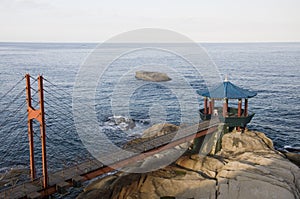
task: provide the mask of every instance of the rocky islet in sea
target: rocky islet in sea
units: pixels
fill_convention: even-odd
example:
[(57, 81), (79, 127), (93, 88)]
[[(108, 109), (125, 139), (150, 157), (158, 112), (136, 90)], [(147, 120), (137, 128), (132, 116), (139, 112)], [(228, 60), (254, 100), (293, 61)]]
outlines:
[(165, 73), (158, 72), (146, 71), (136, 71), (135, 75), (136, 79), (147, 81), (156, 82), (162, 82), (169, 81), (172, 79)]

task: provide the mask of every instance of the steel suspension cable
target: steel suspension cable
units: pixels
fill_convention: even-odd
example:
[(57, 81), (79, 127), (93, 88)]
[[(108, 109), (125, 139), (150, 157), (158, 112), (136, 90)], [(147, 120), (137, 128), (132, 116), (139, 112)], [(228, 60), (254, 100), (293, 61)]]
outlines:
[[(22, 103), (22, 104), (18, 106), (16, 110), (14, 112), (10, 112), (9, 114), (10, 115), (8, 116), (13, 115), (12, 117), (8, 117), (5, 121), (0, 124), (0, 126), (3, 126), (7, 121), (8, 123), (8, 119), (9, 120), (16, 117), (18, 115), (16, 113), (20, 111), (26, 103), (26, 101), (25, 101), (23, 102)], [(35, 92), (32, 97), (34, 97), (37, 93), (38, 92)]]
[(8, 90), (0, 99), (0, 101), (5, 97), (13, 90), (17, 87), (17, 85), (21, 83), (25, 78), (25, 76), (23, 76), (23, 78), (18, 81), (13, 87), (10, 87), (12, 88)]

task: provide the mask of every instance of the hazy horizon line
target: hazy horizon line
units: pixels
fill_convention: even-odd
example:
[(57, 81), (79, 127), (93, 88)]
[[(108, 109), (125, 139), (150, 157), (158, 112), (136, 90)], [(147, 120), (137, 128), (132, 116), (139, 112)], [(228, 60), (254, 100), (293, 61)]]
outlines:
[[(91, 44), (108, 43), (117, 44), (117, 43), (121, 44), (132, 43), (159, 43), (163, 44), (166, 43), (174, 44), (179, 43), (177, 44), (188, 43), (186, 42), (115, 42), (97, 41), (1, 41), (0, 39), (0, 43), (50, 43), (48, 44), (54, 43), (52, 44), (58, 43), (62, 43), (77, 44), (75, 43), (82, 44)], [(234, 43), (300, 43), (300, 41), (197, 41), (193, 42), (190, 43), (193, 43)]]

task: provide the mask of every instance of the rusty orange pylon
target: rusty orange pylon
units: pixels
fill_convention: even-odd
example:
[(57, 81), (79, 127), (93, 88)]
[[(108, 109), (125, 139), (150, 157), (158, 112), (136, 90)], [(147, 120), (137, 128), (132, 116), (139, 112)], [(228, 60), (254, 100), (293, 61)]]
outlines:
[(42, 145), (42, 159), (43, 181), (43, 187), (46, 188), (48, 187), (48, 176), (47, 169), (46, 148), (46, 129), (44, 111), (44, 105), (43, 82), (43, 78), (40, 74), (38, 77), (38, 82), (39, 104), (39, 109), (34, 109), (32, 106), (31, 99), (32, 101), (31, 95), (31, 91), (30, 76), (31, 75), (27, 74), (25, 75), (26, 81), (26, 99), (27, 103), (28, 121), (28, 133), (30, 152), (30, 166), (31, 178), (33, 181), (36, 177), (36, 174), (34, 156), (34, 148), (33, 129), (32, 120), (35, 119), (40, 123), (41, 147)]

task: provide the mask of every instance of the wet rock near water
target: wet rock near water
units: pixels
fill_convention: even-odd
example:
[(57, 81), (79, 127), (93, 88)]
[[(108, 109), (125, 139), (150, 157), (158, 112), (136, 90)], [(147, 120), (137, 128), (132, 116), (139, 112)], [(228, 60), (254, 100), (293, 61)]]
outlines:
[(300, 155), (299, 153), (295, 153), (283, 151), (279, 151), (281, 152), (285, 155), (287, 159), (288, 159), (299, 167), (300, 167)]
[(135, 121), (129, 118), (122, 116), (113, 116), (108, 118), (108, 119), (109, 120), (104, 123), (109, 126), (113, 126), (117, 127), (122, 130), (125, 131), (132, 129), (136, 126), (135, 123)]

